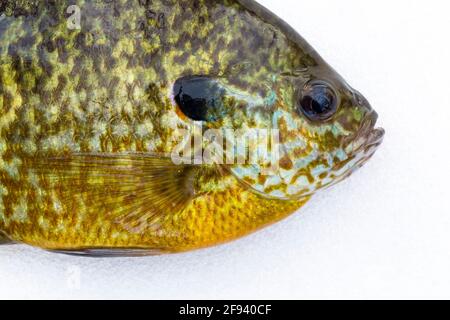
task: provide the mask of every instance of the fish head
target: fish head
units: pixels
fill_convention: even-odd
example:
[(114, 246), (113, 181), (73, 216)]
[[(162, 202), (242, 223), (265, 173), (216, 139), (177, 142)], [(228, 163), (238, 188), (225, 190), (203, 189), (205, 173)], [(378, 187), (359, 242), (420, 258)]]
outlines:
[(379, 116), (364, 96), (358, 91), (354, 89), (301, 38), (290, 45), (297, 46), (288, 51), (299, 52), (310, 61), (300, 69), (277, 73), (272, 77), (273, 81), (271, 88), (272, 100), (265, 99), (266, 105), (260, 108), (254, 108), (253, 120), (261, 127), (269, 128), (277, 137), (277, 151), (274, 157), (270, 157), (270, 164), (251, 163), (246, 165), (234, 165), (231, 170), (239, 179), (264, 196), (286, 200), (299, 199), (311, 196), (319, 190), (330, 187), (350, 176), (370, 160), (383, 141), (385, 130), (375, 127)]
[(334, 185), (348, 177), (366, 163), (374, 154), (382, 143), (385, 133), (383, 129), (375, 127), (379, 116), (364, 96), (358, 91), (354, 89), (333, 69), (317, 55), (315, 59), (317, 64), (301, 71), (301, 76), (290, 78), (286, 85), (288, 89), (279, 88), (279, 99), (272, 118), (272, 128), (278, 129), (280, 154), (277, 173), (263, 180), (267, 185), (256, 187), (266, 195), (281, 198), (289, 199), (310, 196), (319, 190)]
[[(236, 33), (236, 37), (245, 37), (234, 43), (220, 61), (221, 73), (206, 76), (200, 72), (178, 78), (174, 86), (173, 97), (183, 114), (192, 120), (203, 121), (207, 127), (224, 131), (227, 153), (231, 150), (235, 153), (224, 162), (237, 179), (264, 197), (286, 200), (299, 199), (311, 196), (319, 190), (333, 185), (348, 177), (371, 158), (383, 140), (384, 130), (376, 128), (377, 114), (363, 95), (349, 85), (300, 35), (283, 21), (253, 1), (238, 0), (251, 10), (252, 15), (244, 14), (245, 20), (254, 21), (247, 29), (252, 31)], [(228, 56), (234, 56), (228, 63)]]
[[(302, 71), (301, 75), (293, 76), (278, 75), (265, 96), (247, 87), (238, 87), (225, 79), (213, 79), (203, 76), (185, 77), (175, 85), (176, 99), (184, 114), (197, 121), (203, 121), (206, 129), (219, 130), (224, 138), (222, 146), (227, 157), (220, 158), (240, 181), (261, 195), (267, 197), (286, 200), (299, 199), (311, 196), (319, 190), (333, 185), (343, 180), (365, 164), (374, 154), (383, 141), (384, 130), (376, 127), (378, 115), (363, 95), (351, 87), (330, 67), (324, 63), (322, 66), (312, 67)], [(210, 137), (218, 135), (207, 130), (206, 135)]]

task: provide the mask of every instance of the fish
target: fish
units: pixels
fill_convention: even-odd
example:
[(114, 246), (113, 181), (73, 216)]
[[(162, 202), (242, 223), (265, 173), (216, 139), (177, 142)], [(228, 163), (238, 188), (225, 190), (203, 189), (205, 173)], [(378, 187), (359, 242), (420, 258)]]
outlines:
[(370, 160), (382, 143), (385, 131), (376, 127), (378, 115), (363, 95), (352, 87), (287, 23), (254, 0), (13, 0), (0, 3), (0, 243), (21, 243), (53, 252), (89, 256), (140, 256), (178, 253), (216, 246), (241, 238), (276, 223), (297, 212), (318, 192), (329, 188), (350, 176)]

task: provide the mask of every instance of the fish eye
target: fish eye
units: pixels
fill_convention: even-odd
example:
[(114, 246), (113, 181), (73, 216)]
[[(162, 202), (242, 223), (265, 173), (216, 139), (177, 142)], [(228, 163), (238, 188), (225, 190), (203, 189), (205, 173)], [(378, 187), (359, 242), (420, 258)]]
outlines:
[(221, 97), (221, 92), (219, 87), (212, 79), (205, 76), (187, 76), (177, 80), (174, 85), (173, 90), (175, 101), (184, 115), (195, 121), (214, 121), (218, 120), (218, 110), (220, 109)]
[(337, 112), (338, 100), (336, 93), (328, 83), (321, 81), (314, 81), (307, 84), (302, 91), (298, 107), (299, 111), (312, 121), (324, 121), (329, 119)]

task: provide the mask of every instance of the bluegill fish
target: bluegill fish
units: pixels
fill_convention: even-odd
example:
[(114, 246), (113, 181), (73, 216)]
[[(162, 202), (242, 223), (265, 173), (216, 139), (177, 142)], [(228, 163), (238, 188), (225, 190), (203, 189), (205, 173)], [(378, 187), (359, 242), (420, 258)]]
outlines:
[[(67, 253), (95, 255), (130, 255), (174, 253), (212, 246), (239, 238), (281, 220), (299, 209), (318, 191), (342, 181), (369, 160), (383, 140), (384, 130), (375, 128), (377, 115), (363, 96), (347, 84), (311, 47), (298, 33), (269, 11), (252, 0), (57, 0), (0, 1), (0, 239)], [(198, 126), (203, 137), (210, 129), (223, 134), (224, 154), (233, 155), (225, 161), (196, 161), (195, 154), (204, 155), (206, 141), (195, 144), (190, 134)], [(266, 147), (276, 156), (256, 161), (245, 160), (252, 146), (260, 147), (260, 140), (251, 141), (242, 148), (229, 143), (237, 132), (264, 132), (276, 132)], [(194, 153), (175, 158), (173, 152), (188, 149)], [(237, 161), (239, 148), (244, 161)]]

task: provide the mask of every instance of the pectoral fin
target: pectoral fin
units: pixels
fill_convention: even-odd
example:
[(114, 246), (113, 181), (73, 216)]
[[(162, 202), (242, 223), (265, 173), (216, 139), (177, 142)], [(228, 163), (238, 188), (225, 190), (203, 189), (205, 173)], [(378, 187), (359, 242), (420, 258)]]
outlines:
[(131, 154), (117, 155), (80, 154), (67, 157), (42, 159), (34, 161), (31, 165), (34, 171), (57, 190), (60, 201), (64, 203), (73, 203), (75, 199), (81, 198), (87, 211), (93, 214), (106, 214), (117, 223), (120, 223), (127, 227), (130, 232), (142, 232), (152, 227), (156, 228), (160, 219), (178, 212), (183, 209), (194, 196), (194, 183), (195, 171), (194, 167), (174, 165), (171, 159), (157, 157), (152, 155)]

